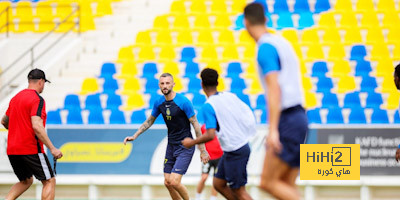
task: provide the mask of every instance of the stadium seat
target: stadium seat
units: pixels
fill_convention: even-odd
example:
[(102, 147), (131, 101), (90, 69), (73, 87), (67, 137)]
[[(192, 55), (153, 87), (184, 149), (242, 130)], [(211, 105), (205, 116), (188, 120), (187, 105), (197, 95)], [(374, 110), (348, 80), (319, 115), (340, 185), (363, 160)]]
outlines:
[(207, 61), (214, 60), (218, 59), (218, 54), (216, 50), (215, 46), (209, 45), (204, 47), (203, 46), (201, 53), (201, 60), (203, 61)]
[(376, 13), (374, 12), (365, 12), (364, 14), (363, 12), (360, 22), (360, 26), (363, 28), (373, 28), (381, 26)]
[(307, 111), (307, 115), (309, 123), (312, 124), (321, 124), (321, 122), (320, 109), (318, 108), (314, 108), (316, 109), (309, 110)]
[[(53, 13), (51, 4), (53, 3), (49, 1), (39, 1), (36, 5), (36, 17), (47, 17), (48, 20), (52, 19)], [(2, 8), (0, 5), (0, 9), (2, 10)]]
[(144, 109), (140, 110), (137, 110), (133, 112), (132, 111), (131, 119), (131, 123), (134, 124), (141, 124), (146, 120), (146, 116), (145, 111)]
[(164, 45), (166, 46), (162, 46), (158, 56), (160, 62), (161, 61), (165, 61), (176, 60), (176, 53), (174, 47), (171, 45)]
[(177, 40), (177, 45), (180, 46), (184, 46), (191, 45), (193, 44), (193, 40), (192, 33), (190, 30), (184, 29), (185, 30), (180, 30), (178, 31)]
[(97, 109), (102, 109), (100, 98), (100, 95), (98, 94), (93, 94), (91, 95), (87, 95), (86, 97), (85, 104), (85, 108), (86, 110)]
[(196, 14), (202, 14), (207, 12), (207, 7), (204, 1), (202, 0), (195, 0), (191, 2), (190, 9), (191, 13)]
[(346, 54), (344, 46), (339, 42), (341, 41), (336, 41), (336, 43), (331, 45), (330, 46), (328, 53), (328, 55), (327, 60), (332, 61), (342, 60), (346, 58)]
[(154, 60), (156, 57), (152, 46), (144, 45), (145, 46), (141, 46), (139, 51), (138, 58), (139, 60), (144, 61)]
[(221, 44), (231, 44), (235, 43), (234, 34), (233, 34), (234, 32), (228, 29), (225, 29), (220, 31), (219, 30), (218, 41)]
[(351, 49), (350, 56), (350, 60), (364, 60), (364, 58), (367, 54), (366, 47), (363, 45), (354, 45)]
[(284, 29), (283, 31), (282, 29), (281, 35), (291, 42), (292, 43), (297, 43), (295, 44), (299, 43), (299, 40), (298, 33), (297, 29)]
[(83, 118), (82, 120), (81, 110), (79, 109), (68, 109), (67, 122), (67, 124), (83, 124)]
[(102, 110), (101, 108), (96, 108), (98, 109), (90, 109), (89, 112), (88, 120), (88, 124), (104, 124), (104, 119), (103, 115)]
[(391, 71), (388, 76), (384, 77), (383, 76), (383, 81), (380, 85), (380, 90), (378, 91), (385, 93), (392, 93), (397, 92), (397, 89), (393, 81), (393, 71)]
[(275, 0), (274, 7), (273, 5), (274, 11), (274, 13), (277, 14), (282, 15), (282, 13), (289, 13), (289, 10), (288, 5), (286, 0)]
[(110, 15), (114, 12), (112, 12), (111, 1), (109, 0), (100, 0), (102, 1), (98, 0), (100, 1), (95, 1), (97, 2), (96, 11), (96, 16), (101, 16)]
[(61, 115), (60, 117), (60, 112), (57, 108), (57, 110), (49, 111), (48, 110), (46, 123), (49, 124), (62, 124)]
[[(322, 28), (336, 28), (336, 21), (334, 17), (334, 13), (332, 12), (324, 12), (326, 13), (322, 13), (318, 16), (320, 16), (319, 20), (317, 24)], [(317, 5), (318, 3), (319, 0), (317, 1)], [(326, 0), (322, 0), (324, 1)]]
[[(164, 29), (157, 32), (156, 40), (156, 44), (161, 45), (168, 45), (172, 44), (172, 38), (171, 33), (168, 29)], [(139, 59), (140, 57), (140, 52), (139, 54)]]
[(325, 56), (321, 45), (317, 43), (316, 44), (308, 45), (308, 49), (306, 53), (306, 61), (310, 61), (323, 60), (325, 59)]
[(256, 95), (264, 93), (264, 89), (262, 84), (258, 77), (255, 77), (249, 80), (250, 82), (250, 87), (249, 87), (245, 90), (247, 94), (252, 95)]
[(268, 117), (268, 111), (267, 109), (263, 109), (262, 111), (261, 109), (262, 113), (260, 117), (260, 122), (261, 124), (265, 124), (268, 123), (269, 119), (268, 120), (269, 115)]
[(350, 93), (347, 93), (344, 98), (344, 103), (343, 108), (354, 108), (361, 107), (361, 102), (359, 94), (359, 92), (354, 92)]
[(136, 66), (137, 65), (133, 62), (124, 62), (122, 65), (120, 74), (119, 74), (115, 77), (125, 79), (133, 78), (138, 74)]
[(256, 107), (253, 109), (258, 109), (265, 110), (267, 105), (266, 101), (265, 96), (264, 94), (260, 94), (260, 96), (259, 94), (256, 100)]
[(70, 110), (71, 109), (79, 109), (79, 110), (81, 109), (80, 102), (78, 95), (74, 94), (70, 94), (66, 96), (64, 102), (64, 109)]
[(356, 17), (356, 13), (352, 12), (343, 12), (345, 13), (341, 13), (341, 18), (339, 24), (341, 28), (349, 28), (358, 27), (358, 22)]
[(200, 72), (198, 63), (192, 62), (186, 62), (185, 74), (184, 77), (189, 78), (196, 77), (199, 72)]
[(396, 110), (394, 116), (394, 123), (399, 124), (400, 122), (400, 117), (399, 110)]
[(352, 71), (351, 70), (350, 64), (348, 60), (335, 60), (331, 72), (332, 72), (331, 76), (334, 77), (340, 77), (350, 75), (348, 74)]
[(317, 61), (319, 62), (314, 62), (312, 68), (312, 77), (325, 77), (325, 75), (328, 71), (327, 63), (323, 61)]
[(145, 78), (154, 78), (154, 76), (158, 73), (157, 64), (152, 62), (147, 62), (149, 63), (145, 63), (143, 67), (142, 77)]
[(123, 110), (128, 111), (139, 109), (143, 108), (145, 106), (145, 102), (141, 93), (133, 93), (135, 94), (130, 94), (127, 99), (126, 105), (124, 107), (123, 105)]
[(245, 82), (244, 79), (237, 77), (238, 78), (233, 78), (231, 84), (230, 91), (234, 93), (243, 93), (243, 90), (247, 87)]
[(352, 76), (341, 76), (337, 84), (338, 85), (337, 89), (337, 93), (346, 93), (350, 92), (355, 91), (357, 87), (355, 81), (354, 77)]
[(171, 13), (176, 14), (182, 14), (186, 13), (186, 9), (184, 3), (184, 1), (173, 1), (170, 8)]
[(360, 107), (355, 107), (357, 108), (352, 108), (349, 115), (348, 122), (350, 124), (365, 124), (367, 123), (366, 118), (364, 111), (364, 109)]
[(385, 58), (383, 59), (379, 59), (377, 64), (375, 68), (375, 75), (381, 77), (391, 76), (391, 80), (387, 82), (390, 88), (391, 83), (393, 83), (393, 76), (392, 76), (394, 71), (393, 62), (390, 58)]
[(110, 113), (109, 123), (112, 124), (126, 124), (126, 122), (125, 117), (123, 112), (117, 109), (111, 109), (111, 115)]
[(242, 67), (240, 62), (231, 62), (228, 64), (227, 71), (227, 77), (232, 78), (240, 77), (238, 76), (243, 72)]
[(188, 88), (188, 92), (191, 93), (199, 93), (202, 88), (201, 85), (201, 80), (198, 78), (191, 78), (190, 80), (189, 78)]
[(110, 93), (114, 94), (117, 89), (118, 91), (119, 86), (117, 80), (110, 77), (111, 78), (105, 78), (103, 86), (103, 93), (108, 93), (106, 94)]
[(339, 108), (332, 108), (328, 110), (327, 118), (325, 119), (327, 119), (326, 123), (329, 124), (343, 124), (344, 122), (342, 112), (343, 111)]
[(243, 53), (243, 59), (254, 59), (256, 56), (256, 48), (252, 45), (246, 45)]
[(395, 12), (395, 8), (396, 8), (394, 0), (379, 0), (377, 4), (377, 10), (380, 11), (387, 11), (385, 12), (390, 11)]
[(280, 13), (277, 22), (277, 27), (275, 27), (279, 30), (286, 28), (292, 28), (294, 27), (292, 17), (293, 16), (289, 13)]
[(362, 79), (360, 86), (360, 92), (374, 92), (377, 87), (377, 83), (375, 77), (365, 76), (363, 76)]
[(341, 37), (338, 30), (334, 29), (324, 29), (324, 33), (322, 37), (322, 42), (323, 44), (332, 45), (341, 45)]
[(226, 1), (212, 1), (211, 6), (211, 13), (217, 14), (222, 13), (226, 13), (227, 11), (227, 6), (225, 2)]
[(370, 92), (367, 94), (366, 103), (366, 108), (379, 108), (382, 103), (383, 105), (383, 100), (381, 95), (380, 93)]
[(120, 48), (118, 55), (118, 57), (117, 62), (120, 63), (129, 62), (133, 62), (135, 59), (135, 55), (134, 55), (132, 46), (128, 46)]
[(234, 22), (235, 25), (234, 30), (240, 30), (245, 28), (244, 21), (244, 16), (245, 15), (241, 14), (240, 15), (239, 14), (235, 20), (235, 24)]
[(318, 104), (317, 99), (317, 98), (314, 92), (305, 91), (304, 93), (305, 99), (305, 108), (307, 108), (308, 109), (317, 107)]
[(384, 37), (381, 29), (379, 28), (381, 27), (376, 27), (368, 29), (366, 37), (366, 41), (364, 41), (368, 44), (375, 44), (384, 43)]
[(362, 1), (358, 1), (356, 4), (356, 11), (359, 12), (374, 12), (375, 8), (374, 4), (372, 0), (364, 0)]
[(302, 12), (301, 14), (300, 12), (300, 17), (298, 23), (298, 29), (301, 29), (299, 30), (313, 26), (314, 24), (313, 14), (310, 12)]
[(328, 92), (326, 92), (323, 94), (322, 103), (322, 108), (329, 108), (336, 107), (340, 106), (338, 104), (338, 99), (336, 94)]
[(369, 74), (372, 70), (371, 63), (369, 61), (361, 60), (357, 60), (357, 63), (355, 69), (355, 76), (368, 76)]
[(377, 108), (373, 110), (371, 117), (371, 123), (375, 124), (379, 123), (377, 124), (388, 124), (389, 122), (389, 121), (388, 117), (387, 112), (386, 110), (382, 110), (382, 109)]
[(164, 73), (169, 73), (175, 77), (179, 76), (180, 72), (179, 66), (178, 66), (177, 62), (170, 61), (165, 63), (164, 64), (162, 71)]
[(116, 72), (115, 64), (114, 63), (110, 63), (106, 62), (107, 63), (103, 63), (101, 70), (100, 76), (99, 77), (101, 78), (112, 77)]
[(239, 54), (235, 45), (225, 45), (223, 49), (222, 55), (222, 59), (225, 61), (239, 60)]
[(335, 6), (334, 5), (335, 11), (344, 12), (351, 12), (353, 11), (352, 7), (352, 3), (351, 0), (337, 0)]
[(187, 29), (191, 26), (190, 25), (187, 15), (174, 15), (174, 18), (173, 27), (179, 29)]
[(220, 28), (225, 29), (229, 28), (233, 26), (233, 24), (231, 20), (227, 14), (218, 14), (220, 15), (216, 15), (216, 18), (214, 24), (214, 28)]
[(97, 92), (99, 90), (99, 86), (97, 82), (97, 79), (95, 78), (88, 78), (84, 79), (84, 80), (82, 84), (81, 91), (80, 90), (79, 94), (87, 95), (86, 94)]
[(249, 34), (246, 30), (242, 30), (241, 32), (240, 30), (239, 37), (239, 43), (248, 44), (255, 44), (254, 40)]
[(316, 28), (310, 28), (302, 31), (301, 42), (301, 44), (314, 44), (319, 43), (319, 36)]
[(112, 93), (108, 94), (107, 100), (106, 104), (107, 103), (106, 109), (111, 109), (109, 110), (117, 109), (122, 105), (122, 101), (120, 96), (115, 94), (110, 94)]
[(394, 91), (394, 92), (389, 93), (388, 97), (386, 101), (386, 104), (383, 106), (387, 109), (397, 109), (399, 108), (400, 94), (399, 95), (398, 91)]
[(139, 78), (132, 77), (130, 78), (125, 79), (125, 81), (122, 88), (121, 94), (128, 95), (132, 94), (137, 93), (141, 90), (141, 85), (139, 79)]
[(317, 83), (317, 92), (329, 92), (333, 87), (333, 83), (331, 78), (323, 77), (319, 77)]
[(194, 24), (194, 28), (197, 29), (204, 29), (202, 28), (206, 29), (211, 27), (209, 19), (207, 14), (201, 13), (203, 14), (199, 14), (195, 16)]
[(146, 80), (145, 89), (145, 93), (152, 93), (156, 92), (160, 89), (158, 83), (158, 79), (152, 77), (148, 77)]
[(303, 88), (305, 91), (309, 91), (313, 89), (313, 84), (311, 78), (306, 76), (302, 76), (302, 84)]
[(317, 0), (315, 6), (314, 12), (316, 13), (320, 13), (326, 11), (328, 11), (331, 7), (329, 0)]
[[(232, 2), (231, 8), (231, 12), (234, 13), (243, 13), (244, 9), (246, 5), (246, 0), (236, 0)], [(267, 9), (268, 11), (268, 8)]]
[(209, 29), (206, 29), (199, 31), (199, 35), (198, 35), (196, 44), (199, 45), (210, 45), (214, 43), (214, 39), (213, 38), (212, 33)]
[(345, 32), (343, 40), (344, 38), (344, 44), (346, 45), (350, 45), (359, 44), (363, 43), (360, 30), (359, 31), (358, 27), (354, 27), (345, 29), (344, 28)]
[(385, 58), (389, 58), (390, 57), (390, 53), (387, 44), (376, 44), (372, 46), (372, 49), (370, 53), (370, 59), (373, 60), (380, 60)]
[(158, 30), (164, 29), (168, 29), (170, 27), (168, 19), (168, 15), (159, 15), (161, 16), (157, 16), (154, 21), (153, 26), (156, 29), (160, 29)]
[(392, 56), (393, 60), (400, 60), (400, 43), (397, 43), (394, 48), (392, 52)]
[(389, 33), (391, 32), (390, 28), (392, 28), (392, 27), (398, 30), (399, 30), (399, 26), (398, 28), (397, 25), (400, 24), (400, 19), (399, 15), (395, 12), (392, 12), (388, 11), (390, 12), (384, 12), (384, 15), (382, 21), (382, 26), (388, 28), (389, 28)]
[(310, 12), (310, 9), (309, 4), (307, 0), (296, 0), (295, 4), (294, 5), (294, 13), (299, 13), (297, 14), (303, 13)]
[(184, 47), (183, 49), (182, 47), (181, 57), (180, 61), (183, 61), (188, 62), (193, 60), (196, 56), (195, 48), (193, 47)]

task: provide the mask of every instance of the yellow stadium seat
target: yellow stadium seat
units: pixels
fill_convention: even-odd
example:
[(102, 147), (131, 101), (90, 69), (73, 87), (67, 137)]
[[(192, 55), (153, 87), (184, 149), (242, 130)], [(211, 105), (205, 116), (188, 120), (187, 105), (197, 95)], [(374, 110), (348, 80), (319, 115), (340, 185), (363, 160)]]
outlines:
[(171, 32), (168, 30), (160, 30), (162, 31), (158, 31), (156, 38), (156, 44), (160, 45), (165, 44), (172, 44), (172, 39)]
[(215, 43), (214, 42), (213, 36), (210, 30), (208, 29), (202, 29), (204, 30), (200, 30), (198, 36), (197, 40), (197, 44), (201, 45), (205, 44), (206, 45)]
[(209, 60), (206, 65), (207, 68), (209, 68), (213, 69), (217, 71), (219, 75), (219, 77), (221, 77), (223, 72), (221, 65), (221, 63), (219, 61), (215, 60)]
[(169, 61), (171, 62), (166, 62), (164, 65), (162, 72), (165, 73), (169, 73), (173, 75), (175, 77), (176, 77), (180, 74), (180, 70), (177, 62)]
[(303, 76), (302, 79), (302, 84), (304, 91), (308, 91), (313, 90), (313, 84), (310, 77), (307, 77)]
[(316, 95), (315, 93), (309, 91), (305, 91), (304, 96), (305, 94), (305, 108), (308, 109), (316, 107), (318, 104), (317, 100)]
[(199, 14), (195, 16), (194, 24), (194, 28), (209, 28), (211, 26), (209, 20), (208, 15), (206, 14)]
[(354, 91), (356, 89), (356, 85), (355, 80), (353, 76), (343, 76), (339, 78), (338, 84), (337, 93), (348, 93)]
[(378, 60), (377, 66), (375, 68), (375, 75), (380, 77), (384, 77), (391, 76), (393, 81), (393, 71), (394, 73), (393, 61), (391, 59), (387, 58), (385, 59)]
[[(394, 91), (390, 92), (386, 101), (386, 102), (387, 103), (382, 106), (386, 109), (398, 109), (399, 105), (400, 97), (400, 93), (397, 91)], [(393, 83), (392, 85), (394, 85)]]
[(217, 15), (214, 23), (214, 27), (217, 28), (228, 28), (232, 26), (232, 22), (228, 15), (224, 14), (219, 14), (221, 15)]
[(344, 44), (347, 45), (351, 45), (363, 43), (363, 42), (360, 30), (356, 26), (355, 28), (351, 28), (345, 29), (344, 40)]
[[(398, 92), (393, 80), (393, 72), (392, 74), (387, 76), (383, 78), (383, 83), (382, 81), (381, 88), (379, 90), (380, 92), (387, 93), (398, 93)], [(397, 98), (397, 106), (398, 108), (399, 101)]]
[(225, 91), (226, 88), (225, 81), (221, 76), (219, 76), (218, 81), (217, 91)]
[(130, 95), (129, 95), (125, 106), (122, 106), (122, 110), (127, 111), (131, 111), (136, 109), (140, 109), (144, 107), (145, 106), (145, 102), (143, 98), (143, 95), (139, 93), (135, 93)]
[(394, 45), (394, 50), (393, 48), (392, 56), (393, 60), (400, 61), (400, 43), (398, 43)]
[(334, 5), (335, 11), (344, 12), (349, 12), (353, 11), (352, 7), (352, 3), (351, 0), (337, 0), (335, 6)]
[(126, 95), (134, 94), (139, 92), (141, 89), (141, 85), (139, 79), (140, 78), (131, 77), (126, 79), (125, 80), (125, 81), (122, 88), (121, 94)]
[(308, 74), (308, 70), (306, 66), (305, 61), (304, 63), (301, 59), (300, 62), (300, 71), (302, 75)]
[(224, 44), (234, 44), (235, 42), (233, 31), (232, 31), (228, 29), (223, 29), (219, 31), (218, 42)]
[(170, 25), (169, 26), (168, 15), (159, 15), (161, 16), (157, 16), (154, 21), (153, 25), (155, 29), (168, 29)]
[(60, 22), (61, 21), (74, 12), (74, 15), (76, 15), (78, 14), (77, 7), (78, 6), (77, 3), (65, 2), (57, 2), (56, 7), (56, 17), (60, 18)]
[(201, 14), (206, 13), (207, 9), (205, 2), (202, 0), (195, 0), (191, 2), (190, 9), (191, 13)]
[(174, 28), (187, 29), (191, 26), (190, 25), (187, 15), (174, 15), (174, 19), (173, 26)]
[(256, 78), (252, 78), (251, 81), (250, 87), (247, 89), (246, 90), (248, 94), (253, 95), (262, 94), (264, 93), (264, 89), (259, 78), (255, 77)]
[(94, 19), (92, 15), (88, 15), (84, 14), (86, 15), (81, 15), (80, 21), (79, 23), (80, 27), (80, 31), (83, 32), (90, 30), (95, 30), (95, 24)]
[(152, 46), (142, 46), (140, 49), (138, 56), (139, 59), (142, 60), (146, 61), (147, 60), (154, 60), (156, 57)]
[(113, 14), (112, 10), (111, 1), (109, 0), (95, 0), (96, 4), (97, 3), (95, 16), (102, 16), (109, 15)]
[(395, 12), (395, 8), (396, 8), (394, 1), (395, 0), (379, 0), (377, 4), (377, 10), (380, 11), (391, 11)]
[(128, 62), (132, 62), (136, 59), (135, 58), (133, 51), (133, 47), (131, 46), (128, 46), (120, 48), (118, 55), (118, 57), (117, 62), (121, 63)]
[(135, 63), (133, 62), (124, 62), (122, 65), (120, 74), (116, 76), (118, 77), (117, 78), (127, 79), (130, 78), (134, 78), (138, 73), (138, 71)]
[(338, 60), (334, 62), (332, 69), (332, 77), (339, 77), (339, 78), (344, 76), (348, 76), (351, 71), (352, 71), (351, 68), (350, 64), (348, 60)]
[(384, 43), (384, 37), (382, 33), (382, 31), (379, 27), (369, 28), (366, 37), (366, 42), (367, 44), (371, 44)]
[(323, 50), (321, 45), (316, 43), (317, 44), (312, 44), (308, 46), (308, 51), (307, 49), (306, 58), (304, 58), (308, 61), (323, 60), (325, 58)]
[(367, 13), (363, 13), (361, 20), (361, 27), (369, 28), (373, 28), (381, 26), (380, 25), (377, 15), (377, 13), (373, 12), (365, 12)]
[(151, 36), (149, 31), (140, 31), (136, 36), (136, 44), (140, 44), (147, 45), (152, 43), (152, 41)]
[(303, 53), (301, 49), (300, 45), (296, 44), (292, 44), (293, 48), (295, 52), (298, 57), (298, 58), (303, 59)]
[(193, 44), (193, 40), (192, 33), (190, 30), (184, 29), (186, 30), (180, 30), (178, 33), (177, 38), (177, 42), (178, 46), (192, 45)]
[(239, 60), (239, 54), (235, 45), (226, 45), (224, 48), (223, 52), (222, 53), (222, 58), (226, 61), (228, 62), (232, 60)]
[(99, 86), (96, 78), (85, 78), (82, 84), (81, 91), (78, 93), (84, 95), (91, 93), (94, 93), (98, 91), (99, 90)]
[(400, 27), (393, 27), (389, 29), (388, 28), (388, 33), (386, 39), (387, 37), (387, 42), (391, 44), (396, 43), (400, 42), (399, 41), (400, 29)]
[(352, 12), (346, 12), (341, 14), (340, 25), (340, 27), (345, 28), (359, 27), (358, 26), (358, 22), (356, 16), (356, 14)]
[(374, 5), (373, 0), (364, 0), (360, 1), (357, 1), (356, 6), (356, 10), (359, 12), (373, 12), (375, 10), (375, 6)]
[(16, 14), (12, 17), (17, 18), (18, 18), (22, 21), (20, 22), (27, 20), (32, 20), (33, 13), (32, 4), (30, 1), (18, 1), (16, 5)]
[(311, 29), (307, 29), (303, 30), (301, 38), (301, 44), (305, 45), (306, 44), (310, 44), (319, 43), (320, 41), (318, 33), (318, 30), (315, 28), (309, 28)]
[(244, 11), (244, 9), (246, 5), (246, 0), (234, 0), (232, 3), (231, 8), (231, 12), (235, 14), (239, 13), (243, 13)]
[(379, 60), (383, 58), (388, 58), (390, 57), (390, 53), (388, 48), (386, 44), (382, 44), (378, 43), (378, 44), (373, 45), (371, 51), (369, 55), (371, 60)]
[(206, 45), (208, 46), (203, 47), (201, 53), (201, 59), (204, 60), (213, 60), (218, 59), (218, 54), (216, 50), (215, 46), (211, 45)]
[(383, 27), (390, 28), (399, 28), (398, 26), (400, 23), (400, 18), (398, 13), (396, 12), (385, 12), (383, 17), (382, 22)]
[(332, 12), (324, 12), (326, 13), (321, 13), (320, 16), (318, 23), (319, 26), (325, 28), (332, 28), (336, 27), (336, 21), (334, 15), (334, 13)]
[(174, 87), (174, 91), (178, 92), (182, 92), (184, 88), (183, 83), (182, 85), (182, 81), (180, 77), (174, 77), (174, 81), (175, 85)]
[(246, 30), (242, 30), (239, 35), (239, 43), (248, 44), (255, 44), (255, 41), (254, 40), (249, 34)]
[(166, 46), (162, 46), (159, 54), (159, 59), (162, 60), (175, 60), (176, 58), (176, 53), (173, 47), (173, 46), (168, 45)]
[[(258, 71), (255, 63), (253, 62), (251, 62), (245, 69), (245, 71), (243, 75), (244, 78), (255, 78), (259, 76), (258, 73)], [(260, 80), (263, 81), (265, 80)]]
[(322, 38), (322, 42), (325, 44), (334, 44), (341, 43), (341, 37), (339, 33), (339, 30), (335, 29), (325, 29)]
[(256, 47), (255, 47), (252, 45), (248, 45), (244, 46), (245, 50), (244, 48), (243, 57), (245, 59), (255, 59), (256, 53)]
[(171, 13), (179, 14), (183, 14), (186, 13), (186, 8), (184, 4), (184, 1), (173, 1), (171, 7), (170, 12), (171, 10)]
[(346, 56), (346, 55), (344, 47), (341, 43), (335, 43), (337, 44), (330, 45), (330, 48), (328, 52), (328, 60), (331, 61), (341, 60), (347, 57)]
[(52, 19), (53, 14), (52, 7), (52, 3), (54, 2), (46, 1), (40, 1), (37, 3), (36, 10), (36, 16), (43, 17), (41, 16), (45, 17), (45, 16), (51, 19)]
[(282, 34), (283, 38), (284, 37), (292, 43), (297, 43), (299, 42), (298, 31), (294, 29), (283, 29), (281, 34)]
[(225, 2), (226, 1), (212, 1), (211, 6), (211, 12), (214, 13), (218, 13), (216, 14), (222, 13), (226, 13), (227, 11), (227, 6)]

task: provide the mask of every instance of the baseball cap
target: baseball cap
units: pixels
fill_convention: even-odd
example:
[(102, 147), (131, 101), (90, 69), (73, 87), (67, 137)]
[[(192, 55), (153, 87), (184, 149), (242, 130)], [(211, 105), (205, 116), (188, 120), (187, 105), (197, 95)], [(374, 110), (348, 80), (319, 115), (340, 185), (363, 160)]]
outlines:
[(29, 72), (28, 76), (28, 80), (35, 79), (43, 79), (46, 81), (44, 82), (49, 82), (50, 84), (50, 81), (46, 79), (45, 73), (41, 70), (36, 68), (34, 69), (33, 69)]

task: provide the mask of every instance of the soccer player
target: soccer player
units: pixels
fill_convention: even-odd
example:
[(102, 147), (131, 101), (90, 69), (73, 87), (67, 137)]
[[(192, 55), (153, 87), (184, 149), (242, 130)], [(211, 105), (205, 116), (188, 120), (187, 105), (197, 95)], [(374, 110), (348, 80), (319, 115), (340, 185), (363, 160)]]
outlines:
[[(209, 162), (205, 164), (202, 164), (202, 171), (201, 178), (197, 186), (197, 189), (196, 200), (200, 200), (201, 198), (201, 194), (204, 188), (206, 182), (212, 167), (215, 175), (219, 161), (223, 154), (220, 144), (217, 137), (214, 137), (214, 139), (210, 141), (205, 143), (205, 145), (206, 149), (209, 154), (210, 158)], [(211, 195), (210, 200), (216, 200), (217, 198), (217, 192), (213, 186), (212, 185), (211, 191)], [(204, 124), (201, 128), (202, 135), (203, 134), (207, 131)]]
[(47, 146), (54, 158), (58, 159), (63, 156), (62, 152), (58, 149), (54, 147), (47, 134), (45, 129), (46, 119), (45, 101), (39, 94), (43, 92), (45, 82), (50, 82), (46, 79), (44, 71), (38, 69), (32, 69), (28, 75), (28, 88), (21, 91), (12, 98), (6, 113), (2, 118), (1, 123), (8, 131), (7, 154), (14, 172), (19, 180), (10, 190), (5, 199), (10, 200), (16, 199), (28, 189), (33, 183), (33, 175), (42, 182), (43, 186), (42, 191), (42, 199), (54, 199), (55, 195), (55, 176), (47, 157), (43, 148), (43, 143)]
[(255, 119), (251, 109), (234, 94), (227, 92), (217, 92), (218, 78), (218, 72), (213, 69), (207, 68), (201, 71), (202, 86), (203, 90), (208, 98), (207, 102), (203, 105), (202, 110), (207, 131), (202, 136), (195, 139), (190, 138), (186, 138), (181, 142), (185, 147), (189, 148), (195, 145), (207, 142), (213, 139), (217, 135), (224, 153), (219, 162), (216, 173), (213, 180), (213, 185), (217, 191), (223, 195), (226, 199), (233, 200), (239, 199), (244, 200), (252, 199), (245, 189), (247, 181), (247, 171), (246, 169), (250, 153), (249, 138), (256, 133), (255, 125), (256, 125)]
[(308, 129), (308, 121), (305, 111), (302, 106), (303, 100), (303, 96), (299, 71), (300, 67), (298, 59), (293, 48), (287, 40), (276, 34), (269, 33), (265, 25), (266, 20), (263, 7), (257, 3), (251, 3), (245, 7), (244, 13), (246, 29), (252, 38), (257, 42), (258, 46), (257, 60), (259, 64), (259, 71), (265, 87), (269, 113), (269, 133), (267, 137), (266, 144), (267, 149), (262, 173), (260, 187), (271, 194), (278, 199), (288, 199), (292, 200), (300, 198), (296, 188), (295, 181), (299, 171), (300, 159), (300, 144), (304, 143)]
[[(190, 124), (192, 124), (197, 137), (201, 136), (201, 128), (197, 120), (192, 104), (184, 95), (174, 92), (173, 88), (175, 84), (172, 75), (168, 73), (163, 73), (159, 79), (159, 86), (164, 96), (154, 103), (154, 105), (152, 113), (140, 127), (133, 136), (124, 138), (124, 145), (128, 141), (133, 141), (141, 134), (151, 127), (158, 116), (161, 112), (168, 129), (168, 143), (166, 151), (164, 166), (164, 183), (169, 192), (172, 199), (189, 199), (188, 191), (185, 186), (181, 184), (182, 177), (186, 172), (188, 168), (195, 150), (195, 148), (185, 148), (180, 141), (187, 137), (192, 137), (190, 128)], [(209, 156), (203, 144), (198, 146), (201, 152), (201, 159), (203, 163), (208, 162)]]

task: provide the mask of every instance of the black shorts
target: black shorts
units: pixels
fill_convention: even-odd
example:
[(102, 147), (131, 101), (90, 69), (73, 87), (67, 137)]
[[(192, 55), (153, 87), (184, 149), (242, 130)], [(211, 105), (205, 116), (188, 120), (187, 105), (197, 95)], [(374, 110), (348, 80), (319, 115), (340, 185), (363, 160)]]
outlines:
[(39, 154), (27, 155), (8, 155), (11, 164), (14, 171), (14, 172), (20, 181), (23, 181), (30, 178), (31, 178), (33, 174), (38, 180), (48, 180), (54, 177), (54, 173), (46, 154), (40, 153)]
[(213, 169), (214, 167), (214, 173), (215, 175), (216, 169), (217, 168), (220, 158), (216, 159), (207, 161), (209, 162), (205, 164), (202, 163), (202, 173), (205, 174), (209, 174), (209, 173), (212, 167)]

